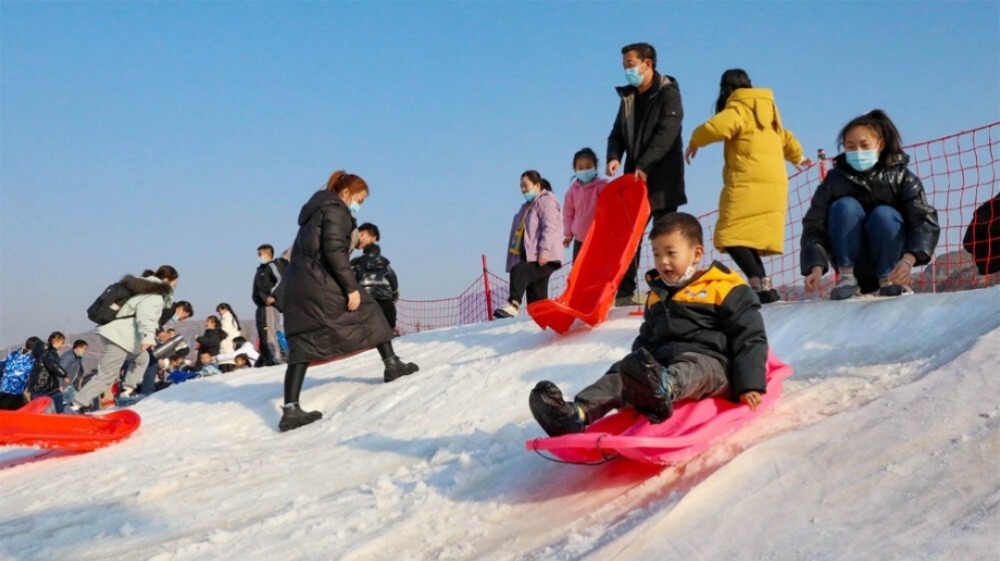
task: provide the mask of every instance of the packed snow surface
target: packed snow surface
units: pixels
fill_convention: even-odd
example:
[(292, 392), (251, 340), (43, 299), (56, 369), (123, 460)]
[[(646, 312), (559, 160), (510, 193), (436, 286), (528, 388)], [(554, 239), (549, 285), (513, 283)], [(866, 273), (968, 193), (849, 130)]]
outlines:
[[(836, 302), (777, 303), (763, 310), (775, 354), (795, 368), (780, 401), (762, 417), (684, 464), (663, 468), (619, 461), (596, 467), (555, 464), (524, 450), (524, 441), (542, 435), (527, 409), (527, 394), (539, 379), (553, 380), (570, 396), (587, 385), (627, 352), (642, 320), (619, 308), (597, 329), (578, 326), (566, 336), (540, 331), (528, 317), (421, 333), (396, 340), (397, 353), (422, 367), (416, 375), (385, 385), (378, 353), (370, 352), (309, 370), (302, 400), (305, 407), (325, 412), (320, 422), (286, 434), (276, 432), (284, 375), (282, 367), (239, 372), (185, 383), (160, 392), (134, 406), (144, 421), (138, 433), (118, 444), (89, 454), (47, 458), (0, 469), (0, 560), (372, 560), (495, 559), (499, 560), (930, 559), (955, 560), (1000, 559), (1000, 295), (999, 287), (969, 292)], [(36, 451), (0, 447), (0, 462), (9, 465)]]

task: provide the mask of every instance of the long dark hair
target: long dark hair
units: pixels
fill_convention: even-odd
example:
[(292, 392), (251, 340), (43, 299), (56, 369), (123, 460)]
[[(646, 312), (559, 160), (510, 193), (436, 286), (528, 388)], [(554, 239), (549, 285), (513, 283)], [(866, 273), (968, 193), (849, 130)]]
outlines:
[(845, 125), (838, 135), (837, 142), (837, 147), (843, 151), (845, 135), (856, 127), (869, 127), (883, 142), (883, 148), (880, 154), (879, 163), (884, 165), (888, 158), (895, 158), (903, 155), (901, 135), (889, 116), (882, 109), (874, 109), (853, 119)]
[(169, 265), (162, 265), (155, 271), (147, 269), (140, 275), (143, 277), (154, 276), (165, 282), (169, 282), (177, 279), (179, 276), (175, 268)]
[(242, 329), (237, 316), (228, 303), (223, 302), (218, 305), (216, 309), (221, 315), (222, 311), (228, 311), (232, 317), (236, 326), (238, 330)]
[(722, 75), (720, 79), (720, 92), (715, 104), (715, 113), (717, 114), (723, 111), (729, 98), (735, 90), (743, 88), (753, 88), (750, 76), (742, 69), (727, 69)]

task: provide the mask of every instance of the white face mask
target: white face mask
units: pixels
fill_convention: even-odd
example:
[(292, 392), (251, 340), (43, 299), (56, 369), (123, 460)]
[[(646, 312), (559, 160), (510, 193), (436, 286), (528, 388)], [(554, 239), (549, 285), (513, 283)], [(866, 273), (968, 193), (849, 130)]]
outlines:
[(676, 281), (670, 282), (663, 278), (663, 283), (672, 288), (682, 286), (690, 281), (691, 279), (697, 271), (697, 270), (693, 262), (688, 267), (685, 271), (685, 273), (680, 277)]

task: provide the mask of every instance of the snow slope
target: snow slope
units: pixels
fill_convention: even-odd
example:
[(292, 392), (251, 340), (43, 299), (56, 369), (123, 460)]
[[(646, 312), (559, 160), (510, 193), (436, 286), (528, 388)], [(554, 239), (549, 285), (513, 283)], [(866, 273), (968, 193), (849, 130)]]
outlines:
[[(775, 409), (688, 463), (663, 469), (618, 462), (593, 468), (550, 463), (523, 449), (524, 440), (541, 435), (526, 406), (528, 392), (539, 379), (553, 379), (569, 396), (592, 381), (627, 351), (641, 320), (619, 309), (598, 329), (578, 328), (563, 338), (540, 330), (527, 318), (404, 336), (395, 345), (400, 355), (421, 365), (420, 373), (390, 385), (381, 384), (381, 363), (374, 352), (309, 370), (303, 404), (325, 411), (322, 422), (287, 434), (276, 433), (284, 370), (273, 368), (198, 380), (165, 390), (134, 406), (144, 419), (139, 433), (121, 444), (87, 455), (49, 459), (0, 470), (0, 560), (95, 560), (337, 559), (350, 560), (496, 559), (500, 560), (605, 559), (999, 559), (1000, 551), (1000, 293), (1000, 287), (969, 292), (878, 300), (776, 304), (764, 310), (774, 352), (796, 369)], [(25, 455), (25, 450), (0, 448), (0, 462)]]

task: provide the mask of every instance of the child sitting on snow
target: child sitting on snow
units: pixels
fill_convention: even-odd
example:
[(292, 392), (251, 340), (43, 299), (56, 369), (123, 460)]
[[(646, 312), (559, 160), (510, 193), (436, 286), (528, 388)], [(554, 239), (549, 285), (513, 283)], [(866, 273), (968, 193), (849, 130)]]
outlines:
[(695, 217), (685, 213), (671, 213), (656, 221), (650, 234), (656, 268), (646, 274), (650, 290), (639, 335), (633, 343), (631, 353), (613, 365), (603, 377), (576, 395), (573, 402), (565, 402), (559, 388), (550, 381), (540, 381), (531, 392), (529, 403), (534, 418), (551, 437), (580, 432), (611, 411), (630, 404), (656, 424), (672, 416), (674, 401), (724, 395), (756, 409), (766, 388), (767, 340), (759, 301), (754, 292), (738, 275), (717, 262), (702, 271), (695, 268), (704, 254), (702, 228)]
[(199, 373), (200, 377), (207, 377), (217, 375), (222, 373), (215, 355), (203, 350), (199, 355), (199, 362), (201, 366)]

